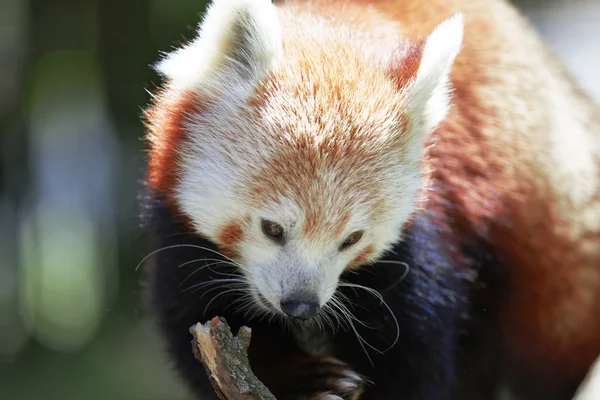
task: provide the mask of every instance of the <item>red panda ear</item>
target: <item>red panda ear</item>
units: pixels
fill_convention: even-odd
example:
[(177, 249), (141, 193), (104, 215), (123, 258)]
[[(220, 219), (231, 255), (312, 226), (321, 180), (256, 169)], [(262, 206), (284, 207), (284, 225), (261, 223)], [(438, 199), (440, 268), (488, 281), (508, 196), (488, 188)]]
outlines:
[(256, 79), (270, 69), (275, 61), (281, 57), (282, 51), (281, 29), (275, 6), (270, 0), (213, 0), (208, 8), (198, 29), (198, 35), (192, 42), (168, 55), (156, 66), (157, 71), (170, 80), (171, 86), (182, 89), (194, 89), (205, 86), (212, 87), (221, 87), (224, 81), (246, 81)]
[(443, 22), (424, 40), (402, 47), (392, 59), (394, 65), (391, 71), (395, 80), (407, 96), (405, 105), (407, 113), (412, 122), (420, 125), (419, 131), (432, 131), (445, 117), (449, 107), (449, 76), (453, 63), (461, 48), (463, 36), (463, 15), (458, 13)]
[(425, 39), (420, 39), (415, 42), (408, 42), (404, 43), (395, 50), (390, 59), (388, 66), (389, 74), (397, 85), (400, 90), (404, 89), (415, 77), (420, 65), (425, 43)]

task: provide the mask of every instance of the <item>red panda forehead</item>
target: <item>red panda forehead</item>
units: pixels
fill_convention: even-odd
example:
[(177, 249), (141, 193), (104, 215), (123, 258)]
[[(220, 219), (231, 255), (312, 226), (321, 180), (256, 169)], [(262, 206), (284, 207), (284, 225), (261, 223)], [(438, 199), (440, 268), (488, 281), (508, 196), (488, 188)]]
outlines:
[(332, 157), (335, 161), (344, 158), (378, 158), (391, 150), (401, 151), (410, 138), (405, 134), (406, 114), (405, 94), (390, 73), (389, 65), (376, 62), (356, 49), (337, 43), (311, 43), (302, 45), (288, 44), (282, 62), (259, 83), (249, 101), (254, 117), (258, 118), (266, 134), (274, 144), (281, 144), (304, 153), (304, 157), (313, 157), (307, 153), (313, 152), (315, 158)]
[(288, 45), (283, 63), (259, 85), (251, 103), (270, 143), (269, 157), (261, 160), (261, 168), (248, 179), (252, 201), (258, 206), (268, 201), (276, 201), (281, 195), (290, 198), (299, 205), (304, 215), (303, 233), (312, 238), (333, 238), (343, 234), (351, 210), (357, 210), (375, 220), (380, 210), (376, 205), (382, 203), (383, 186), (391, 184), (390, 175), (395, 165), (402, 163), (402, 155), (408, 139), (404, 132), (406, 124), (403, 113), (403, 96), (389, 76), (389, 70), (349, 48), (339, 45), (333, 52), (316, 46), (297, 48)]
[(325, 167), (326, 163), (320, 162), (313, 152), (288, 152), (273, 154), (256, 173), (251, 176), (248, 197), (254, 208), (260, 208), (266, 204), (279, 204), (282, 197), (291, 200), (298, 207), (303, 220), (298, 222), (302, 228), (300, 233), (303, 239), (326, 243), (340, 238), (351, 227), (350, 222), (355, 222), (357, 218), (370, 221), (376, 221), (382, 213), (381, 205), (384, 200), (385, 191), (383, 185), (387, 184), (383, 163), (381, 171), (361, 164), (361, 158), (346, 157), (336, 167)]
[(366, 56), (356, 49), (336, 43), (324, 44), (316, 43), (313, 45), (299, 47), (292, 45), (284, 46), (285, 54), (279, 65), (258, 86), (255, 98), (260, 100), (256, 103), (265, 106), (264, 112), (271, 111), (277, 113), (281, 108), (303, 119), (323, 117), (328, 114), (341, 114), (340, 117), (362, 117), (366, 122), (375, 123), (378, 119), (391, 120), (402, 111), (402, 94), (390, 73), (389, 65), (377, 61)]

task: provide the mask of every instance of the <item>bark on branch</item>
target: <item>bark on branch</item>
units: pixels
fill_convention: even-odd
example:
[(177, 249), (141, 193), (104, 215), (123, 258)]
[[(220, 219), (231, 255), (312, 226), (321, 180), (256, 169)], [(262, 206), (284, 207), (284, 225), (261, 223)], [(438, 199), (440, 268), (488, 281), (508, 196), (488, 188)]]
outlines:
[(247, 352), (251, 337), (251, 329), (243, 326), (235, 337), (224, 319), (216, 317), (204, 324), (199, 323), (189, 329), (194, 337), (193, 344), (193, 351), (196, 358), (201, 361), (218, 396), (223, 400), (276, 400), (264, 384), (255, 376), (250, 367)]

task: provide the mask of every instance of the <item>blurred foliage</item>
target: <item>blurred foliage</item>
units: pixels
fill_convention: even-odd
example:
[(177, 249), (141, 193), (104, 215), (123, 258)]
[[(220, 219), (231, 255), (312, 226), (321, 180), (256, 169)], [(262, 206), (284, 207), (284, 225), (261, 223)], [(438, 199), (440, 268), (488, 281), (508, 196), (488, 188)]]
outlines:
[(139, 224), (137, 197), (142, 188), (144, 149), (141, 110), (149, 100), (149, 93), (159, 81), (151, 67), (162, 51), (168, 51), (186, 36), (192, 36), (205, 2), (150, 0), (117, 1), (41, 0), (4, 0), (0, 4), (0, 147), (0, 399), (113, 399), (186, 399), (186, 391), (177, 384), (143, 305), (143, 275), (134, 268), (147, 250)]
[[(144, 149), (141, 109), (146, 105), (158, 79), (151, 68), (161, 51), (168, 51), (193, 34), (206, 2), (185, 0), (1, 0), (0, 5), (0, 217), (0, 399), (121, 399), (172, 400), (189, 398), (171, 370), (143, 304), (143, 275), (134, 268), (147, 252), (139, 225), (137, 198), (143, 173)], [(545, 8), (556, 2), (541, 2)]]

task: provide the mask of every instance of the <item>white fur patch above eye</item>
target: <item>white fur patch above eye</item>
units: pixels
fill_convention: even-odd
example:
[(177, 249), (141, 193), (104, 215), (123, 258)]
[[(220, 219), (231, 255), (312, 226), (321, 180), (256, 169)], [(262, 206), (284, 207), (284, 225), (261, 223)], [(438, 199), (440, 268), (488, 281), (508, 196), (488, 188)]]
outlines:
[(207, 84), (209, 79), (213, 78), (220, 72), (225, 74), (222, 79), (232, 80), (239, 79), (250, 80), (258, 78), (272, 67), (282, 54), (281, 30), (276, 9), (270, 0), (214, 0), (207, 10), (198, 30), (198, 35), (192, 42), (169, 54), (155, 66), (157, 71), (170, 80), (171, 87), (177, 90), (186, 89), (192, 90)]
[(462, 45), (464, 26), (464, 19), (462, 13), (457, 13), (440, 24), (427, 38), (419, 68), (409, 96), (409, 103), (413, 113), (421, 115), (425, 124), (425, 131), (431, 131), (445, 118), (449, 107), (449, 74), (455, 59), (459, 53)]

